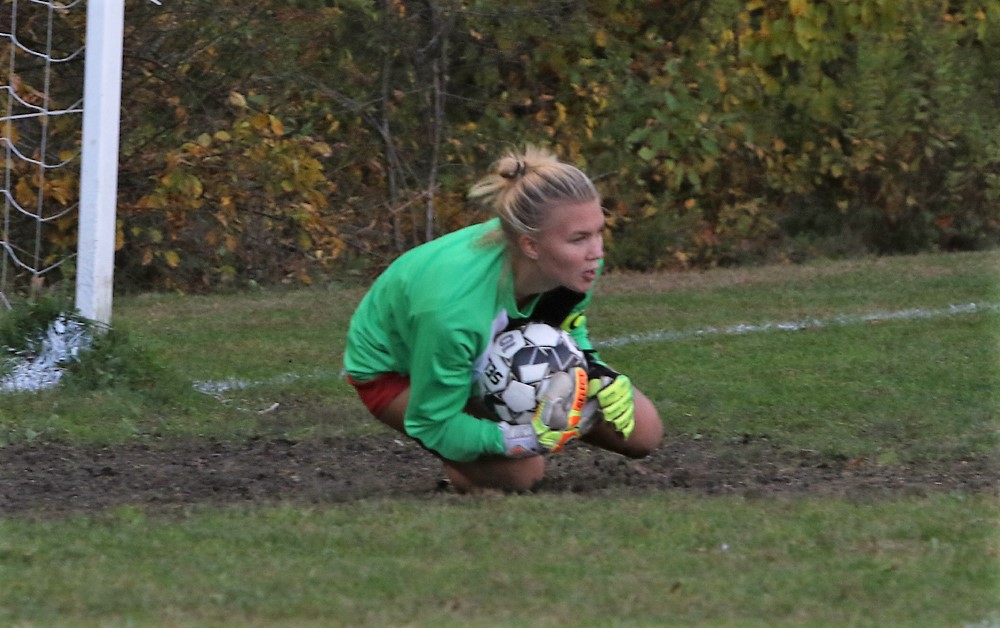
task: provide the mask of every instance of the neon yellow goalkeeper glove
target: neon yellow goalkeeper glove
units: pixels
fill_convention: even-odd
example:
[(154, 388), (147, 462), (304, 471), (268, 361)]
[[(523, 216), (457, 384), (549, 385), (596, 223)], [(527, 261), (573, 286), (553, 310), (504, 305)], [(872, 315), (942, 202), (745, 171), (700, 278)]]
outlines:
[(630, 436), (635, 426), (635, 409), (633, 389), (630, 379), (626, 375), (620, 374), (593, 359), (592, 355), (588, 355), (589, 371), (588, 397), (596, 399), (603, 417), (626, 439)]
[(505, 453), (509, 457), (522, 457), (534, 454), (554, 453), (560, 450), (569, 442), (581, 436), (580, 428), (584, 407), (587, 400), (588, 382), (587, 373), (581, 368), (575, 368), (567, 373), (557, 373), (551, 377), (541, 395), (530, 424), (516, 425), (505, 422), (499, 424), (504, 436)]

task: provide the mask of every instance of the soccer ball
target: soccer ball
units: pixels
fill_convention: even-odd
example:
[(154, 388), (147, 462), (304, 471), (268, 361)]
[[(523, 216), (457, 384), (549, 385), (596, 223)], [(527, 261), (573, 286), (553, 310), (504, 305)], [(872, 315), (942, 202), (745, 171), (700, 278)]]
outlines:
[(566, 331), (541, 323), (530, 323), (520, 328), (499, 334), (488, 347), (486, 364), (482, 374), (478, 379), (479, 394), (488, 408), (496, 413), (498, 419), (515, 424), (530, 423), (542, 393), (553, 375), (577, 367), (586, 368), (586, 359), (573, 338)]

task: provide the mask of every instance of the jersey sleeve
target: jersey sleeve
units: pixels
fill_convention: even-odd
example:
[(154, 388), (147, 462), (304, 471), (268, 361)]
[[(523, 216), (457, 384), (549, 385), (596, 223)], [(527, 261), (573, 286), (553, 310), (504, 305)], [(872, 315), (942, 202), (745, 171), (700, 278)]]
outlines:
[(416, 322), (410, 377), (410, 398), (404, 419), (404, 427), (407, 433), (428, 448), (447, 459), (459, 462), (471, 461), (483, 455), (504, 453), (502, 432), (496, 422), (471, 416), (463, 411), (470, 397), (473, 365), (479, 344), (475, 333), (452, 324), (433, 314), (421, 316)]

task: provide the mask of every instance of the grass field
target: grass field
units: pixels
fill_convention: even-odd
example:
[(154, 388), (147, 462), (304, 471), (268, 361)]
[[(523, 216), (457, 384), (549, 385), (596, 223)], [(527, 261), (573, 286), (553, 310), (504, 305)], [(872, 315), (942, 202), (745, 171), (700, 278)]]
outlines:
[[(416, 483), (408, 493), (303, 501), (290, 494), (239, 503), (207, 500), (165, 507), (125, 500), (106, 508), (55, 507), (49, 502), (0, 513), (0, 624), (23, 626), (239, 625), (602, 626), (1000, 626), (1000, 550), (996, 474), (1000, 366), (1000, 252), (891, 258), (675, 275), (622, 275), (605, 278), (588, 318), (603, 358), (630, 375), (660, 408), (669, 444), (688, 443), (713, 451), (712, 461), (755, 475), (761, 465), (808, 454), (812, 465), (834, 467), (848, 489), (713, 491), (670, 487), (638, 491), (619, 484), (593, 491), (547, 490), (528, 495), (461, 497)], [(256, 438), (339, 445), (349, 467), (352, 439), (392, 447), (394, 437), (372, 423), (339, 375), (344, 330), (363, 287), (334, 285), (324, 288), (197, 297), (149, 295), (117, 299), (115, 323), (158, 360), (157, 385), (115, 380), (101, 390), (78, 386), (0, 397), (0, 507), (16, 502), (12, 492), (27, 464), (73, 447), (113, 456), (131, 447), (168, 448), (182, 442), (243, 443)], [(851, 465), (888, 476), (927, 469), (943, 480), (911, 490), (851, 490)], [(949, 481), (970, 466), (986, 470), (986, 488)], [(748, 453), (731, 445), (739, 440), (767, 444)], [(559, 455), (582, 458), (586, 452), (571, 449)]]

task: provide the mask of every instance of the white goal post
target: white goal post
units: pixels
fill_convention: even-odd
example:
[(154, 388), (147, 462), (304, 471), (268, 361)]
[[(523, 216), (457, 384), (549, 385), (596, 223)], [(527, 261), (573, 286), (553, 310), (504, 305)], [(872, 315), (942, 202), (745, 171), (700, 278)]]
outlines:
[(106, 324), (110, 323), (112, 309), (116, 220), (117, 188), (124, 17), (124, 0), (91, 0), (87, 5), (86, 49), (81, 163), (78, 250), (75, 304), (82, 316)]

